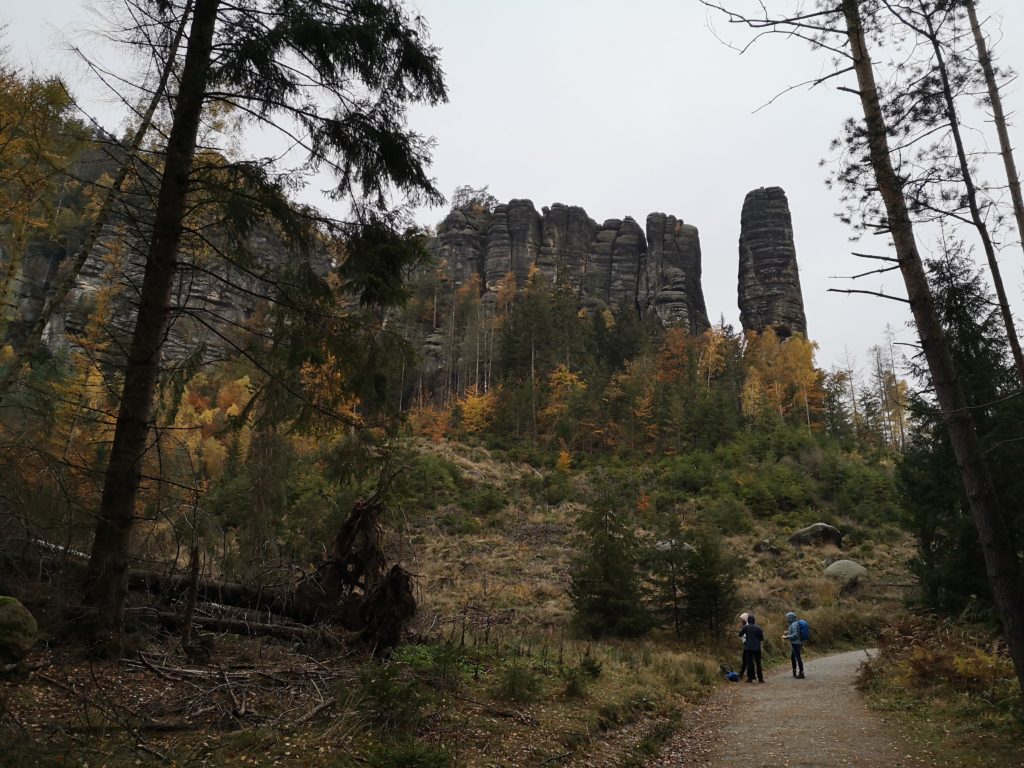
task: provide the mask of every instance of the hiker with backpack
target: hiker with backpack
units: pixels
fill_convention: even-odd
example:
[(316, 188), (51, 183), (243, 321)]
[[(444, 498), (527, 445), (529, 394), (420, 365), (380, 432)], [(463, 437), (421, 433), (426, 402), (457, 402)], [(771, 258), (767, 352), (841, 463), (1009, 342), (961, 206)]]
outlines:
[(748, 683), (752, 683), (755, 675), (755, 664), (758, 683), (765, 683), (762, 668), (762, 653), (761, 646), (764, 639), (763, 629), (757, 625), (755, 616), (747, 614), (746, 623), (739, 633), (743, 640), (744, 645), (743, 656), (743, 666), (746, 671)]
[(796, 613), (791, 611), (786, 613), (785, 617), (789, 625), (788, 631), (783, 635), (783, 639), (789, 640), (791, 647), (791, 655), (792, 673), (794, 678), (805, 679), (802, 655), (802, 645), (809, 639), (810, 631), (808, 623), (804, 620), (798, 619)]

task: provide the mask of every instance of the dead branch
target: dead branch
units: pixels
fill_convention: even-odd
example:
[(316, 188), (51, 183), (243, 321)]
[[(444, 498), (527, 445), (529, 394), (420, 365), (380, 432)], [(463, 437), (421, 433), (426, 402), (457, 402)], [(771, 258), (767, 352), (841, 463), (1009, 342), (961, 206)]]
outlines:
[(868, 276), (876, 274), (882, 274), (899, 269), (899, 266), (890, 266), (849, 276), (839, 276), (837, 275), (831, 276), (831, 279), (837, 279), (856, 280)]
[(332, 707), (336, 704), (336, 700), (332, 699), (323, 702), (314, 707), (303, 715), (295, 719), (292, 723), (292, 725), (297, 726), (302, 725), (313, 719), (322, 712)]
[(883, 261), (895, 264), (898, 264), (898, 259), (893, 257), (867, 254), (856, 252), (851, 252), (852, 255), (859, 258)]
[(496, 716), (517, 721), (525, 725), (535, 726), (539, 725), (539, 721), (530, 715), (516, 710), (505, 710), (497, 708), (490, 704), (474, 699), (456, 694), (452, 694), (453, 698), (477, 706), (487, 713)]
[(848, 294), (865, 294), (899, 302), (909, 304), (909, 300), (901, 297), (894, 296), (880, 292), (864, 290), (848, 289), (828, 289), (828, 292), (832, 292)]

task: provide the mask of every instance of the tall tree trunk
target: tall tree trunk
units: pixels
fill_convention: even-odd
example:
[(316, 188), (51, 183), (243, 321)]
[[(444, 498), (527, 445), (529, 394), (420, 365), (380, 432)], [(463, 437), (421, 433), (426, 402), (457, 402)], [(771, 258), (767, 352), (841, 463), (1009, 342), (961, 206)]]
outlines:
[(149, 103), (127, 148), (126, 155), (102, 202), (101, 207), (73, 259), (64, 269), (58, 283), (30, 328), (23, 344), (14, 350), (14, 356), (0, 374), (0, 397), (7, 392), (28, 357), (32, 355), (40, 343), (47, 324), (54, 313), (77, 283), (78, 277), (100, 236), (134, 164), (135, 158), (150, 127), (157, 108), (164, 97), (167, 85), (192, 7), (192, 0), (188, 0), (182, 12), (181, 20), (170, 42), (166, 60)]
[(944, 421), (947, 428), (984, 556), (987, 573), (1017, 676), (1020, 689), (1024, 693), (1024, 593), (1021, 589), (1020, 569), (979, 442), (970, 408), (955, 374), (945, 335), (937, 316), (916, 242), (900, 179), (892, 166), (885, 124), (861, 20), (858, 0), (843, 0), (842, 5), (869, 141), (871, 161), (878, 188), (884, 202), (901, 272), (906, 286), (909, 301)]
[(96, 610), (100, 629), (118, 634), (123, 616), (131, 534), (135, 518), (134, 511), (140, 483), (142, 462), (146, 452), (162, 345), (168, 327), (172, 287), (177, 265), (177, 252), (182, 232), (182, 221), (211, 61), (219, 0), (197, 0), (174, 112), (141, 291), (137, 318), (127, 359), (125, 377), (84, 590), (84, 603)]
[(1003, 160), (1018, 230), (1018, 236), (1024, 249), (1024, 199), (1009, 137), (1005, 114), (989, 51), (980, 27), (974, 0), (964, 0), (978, 53), (978, 60), (984, 74), (993, 112), (993, 117), (1000, 144), (1000, 150)]
[(980, 236), (992, 276), (1007, 337), (1016, 368), (1019, 383), (1024, 386), (1024, 357), (1018, 337), (991, 237), (981, 213), (976, 189), (968, 161), (947, 69), (940, 42), (930, 14), (923, 8), (929, 40), (934, 51), (949, 123), (967, 196), (971, 218)]

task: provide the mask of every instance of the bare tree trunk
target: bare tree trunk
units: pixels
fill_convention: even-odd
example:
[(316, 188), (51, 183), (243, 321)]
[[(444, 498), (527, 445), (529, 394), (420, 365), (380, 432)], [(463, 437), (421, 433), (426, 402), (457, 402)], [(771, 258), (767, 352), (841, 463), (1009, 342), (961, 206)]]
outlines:
[(188, 0), (182, 12), (180, 23), (170, 44), (166, 60), (148, 106), (128, 147), (126, 155), (111, 186), (107, 191), (95, 220), (89, 229), (72, 262), (66, 266), (60, 279), (52, 294), (45, 302), (38, 316), (30, 328), (24, 343), (15, 350), (13, 358), (0, 374), (0, 396), (6, 393), (25, 361), (39, 345), (49, 320), (76, 284), (80, 273), (97, 242), (119, 196), (123, 186), (132, 168), (135, 157), (149, 129), (160, 102), (163, 98), (192, 7), (192, 0)]
[(871, 161), (879, 191), (885, 204), (889, 225), (914, 318), (943, 418), (947, 428), (984, 556), (987, 573), (1017, 676), (1020, 689), (1024, 693), (1024, 593), (1021, 589), (1019, 566), (980, 445), (969, 406), (956, 376), (943, 329), (939, 323), (914, 235), (913, 227), (903, 193), (903, 185), (891, 163), (887, 132), (862, 25), (858, 0), (843, 0), (842, 7), (868, 135)]
[(985, 77), (993, 113), (993, 117), (1000, 143), (1000, 150), (1003, 160), (1018, 230), (1018, 236), (1024, 249), (1024, 199), (1009, 137), (1005, 114), (989, 51), (978, 21), (974, 0), (964, 0), (978, 53), (978, 60)]
[(880, 346), (873, 347), (875, 359), (875, 375), (883, 421), (882, 426), (883, 437), (890, 448), (895, 445), (895, 433), (892, 414), (889, 405), (889, 398), (886, 389), (885, 373), (882, 366)]
[(84, 603), (97, 611), (98, 629), (118, 635), (123, 617), (131, 533), (135, 519), (135, 505), (140, 485), (142, 463), (146, 452), (162, 346), (169, 323), (171, 294), (176, 268), (187, 192), (210, 68), (219, 0), (197, 0), (177, 97), (160, 188), (133, 336), (127, 360), (123, 387), (84, 590)]
[(897, 423), (899, 430), (899, 451), (902, 452), (906, 449), (906, 422), (900, 393), (899, 382), (895, 367), (893, 336), (891, 327), (887, 324), (886, 330), (889, 352), (890, 373), (892, 381), (892, 388), (895, 394), (894, 403), (896, 411)]
[(1024, 357), (1018, 337), (991, 237), (980, 210), (976, 187), (973, 180), (960, 128), (959, 120), (939, 39), (930, 14), (925, 11), (924, 16), (929, 40), (934, 51), (949, 123), (967, 196), (971, 218), (980, 236), (992, 276), (1007, 337), (1017, 372), (1019, 384), (1024, 385)]

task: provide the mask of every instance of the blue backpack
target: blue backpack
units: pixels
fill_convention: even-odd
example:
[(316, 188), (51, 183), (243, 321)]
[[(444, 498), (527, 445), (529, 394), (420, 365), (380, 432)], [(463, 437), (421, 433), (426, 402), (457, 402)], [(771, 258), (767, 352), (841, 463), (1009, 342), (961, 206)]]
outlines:
[(808, 623), (805, 619), (801, 619), (797, 622), (799, 629), (799, 637), (802, 642), (807, 642), (810, 638), (810, 628)]

